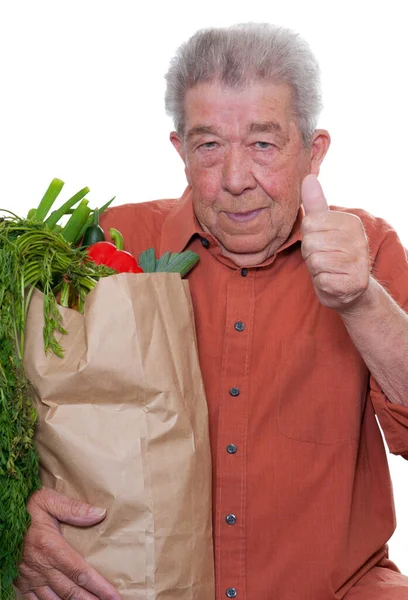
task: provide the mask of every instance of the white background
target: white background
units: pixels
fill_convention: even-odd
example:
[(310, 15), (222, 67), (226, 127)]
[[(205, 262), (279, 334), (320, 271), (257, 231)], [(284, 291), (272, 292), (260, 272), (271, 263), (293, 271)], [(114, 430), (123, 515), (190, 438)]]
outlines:
[[(163, 109), (164, 75), (176, 47), (199, 28), (249, 21), (266, 21), (293, 28), (308, 40), (321, 65), (325, 108), (319, 124), (332, 134), (332, 145), (320, 176), (329, 203), (352, 207), (361, 207), (387, 220), (397, 229), (404, 244), (408, 246), (407, 191), (406, 187), (408, 124), (407, 111), (408, 43), (406, 1), (344, 0), (340, 1), (252, 0), (181, 0), (163, 1), (97, 0), (35, 1), (2, 0), (0, 9), (0, 206), (22, 214), (37, 205), (51, 178), (58, 177), (66, 182), (62, 195), (64, 200), (86, 185), (92, 189), (88, 197), (92, 206), (100, 205), (116, 194), (118, 204), (181, 195), (184, 187), (183, 165), (168, 141), (171, 124)], [(408, 575), (408, 466), (402, 458), (390, 456), (390, 464), (395, 492), (398, 528), (390, 544), (390, 556)]]

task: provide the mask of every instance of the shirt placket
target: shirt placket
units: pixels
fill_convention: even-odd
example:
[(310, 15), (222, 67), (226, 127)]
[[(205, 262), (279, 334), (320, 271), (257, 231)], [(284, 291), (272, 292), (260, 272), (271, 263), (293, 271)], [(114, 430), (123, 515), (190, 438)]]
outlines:
[(216, 511), (217, 585), (217, 600), (228, 597), (246, 600), (245, 561), (246, 549), (245, 545), (246, 529), (246, 476), (247, 454), (247, 433), (248, 425), (250, 353), (254, 323), (254, 272), (242, 269), (232, 273), (227, 285), (226, 312), (226, 321), (222, 357), (219, 403), (219, 417), (217, 447), (217, 507)]

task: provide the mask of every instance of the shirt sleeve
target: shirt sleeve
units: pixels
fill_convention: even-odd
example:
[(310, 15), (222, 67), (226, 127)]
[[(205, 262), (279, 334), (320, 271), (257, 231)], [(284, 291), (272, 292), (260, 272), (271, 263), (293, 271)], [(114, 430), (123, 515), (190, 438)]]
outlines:
[[(387, 291), (403, 310), (408, 311), (408, 262), (407, 253), (396, 233), (388, 224), (380, 220), (376, 233), (376, 241), (370, 246), (372, 259), (372, 274), (375, 278)], [(386, 442), (391, 453), (403, 456), (408, 461), (408, 407), (393, 403), (389, 401), (373, 376), (370, 376), (370, 396), (379, 422), (384, 434)], [(408, 388), (407, 390), (407, 403), (408, 401)]]

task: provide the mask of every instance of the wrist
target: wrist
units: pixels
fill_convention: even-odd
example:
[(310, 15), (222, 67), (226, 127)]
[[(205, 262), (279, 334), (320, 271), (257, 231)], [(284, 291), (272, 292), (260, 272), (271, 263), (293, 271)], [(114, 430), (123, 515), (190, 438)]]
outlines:
[(383, 289), (379, 283), (370, 275), (366, 290), (353, 302), (349, 305), (343, 308), (338, 310), (339, 315), (346, 321), (348, 320), (352, 320), (377, 308), (381, 297)]

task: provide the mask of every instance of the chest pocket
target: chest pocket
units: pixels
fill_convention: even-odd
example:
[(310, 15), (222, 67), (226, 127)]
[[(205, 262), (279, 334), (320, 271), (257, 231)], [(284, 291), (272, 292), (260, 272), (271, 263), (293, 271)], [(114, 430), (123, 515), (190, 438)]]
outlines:
[(359, 439), (361, 421), (368, 385), (368, 370), (351, 341), (346, 335), (338, 339), (317, 342), (311, 334), (300, 339), (288, 340), (283, 341), (280, 362), (278, 424), (280, 432), (287, 437), (300, 441), (321, 444), (330, 444)]

